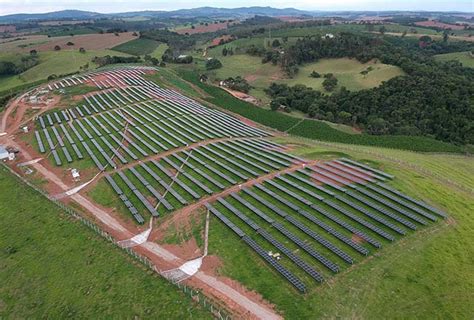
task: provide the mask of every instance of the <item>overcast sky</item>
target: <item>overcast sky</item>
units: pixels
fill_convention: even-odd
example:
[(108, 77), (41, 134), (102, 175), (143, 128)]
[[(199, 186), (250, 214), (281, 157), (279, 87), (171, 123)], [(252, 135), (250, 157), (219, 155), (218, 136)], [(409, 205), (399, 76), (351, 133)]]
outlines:
[[(194, 1), (188, 0), (115, 0), (111, 1), (97, 0), (0, 0), (0, 15), (16, 13), (34, 13), (55, 11), (67, 9), (74, 9), (92, 11), (104, 13), (147, 10), (172, 10), (184, 8), (192, 8), (206, 6), (232, 8), (246, 6), (268, 6), (269, 2), (261, 0), (223, 0), (219, 1), (205, 0)], [(273, 0), (270, 6), (280, 8), (291, 7), (307, 10), (414, 10), (439, 11), (455, 11), (474, 12), (474, 0), (353, 0)]]

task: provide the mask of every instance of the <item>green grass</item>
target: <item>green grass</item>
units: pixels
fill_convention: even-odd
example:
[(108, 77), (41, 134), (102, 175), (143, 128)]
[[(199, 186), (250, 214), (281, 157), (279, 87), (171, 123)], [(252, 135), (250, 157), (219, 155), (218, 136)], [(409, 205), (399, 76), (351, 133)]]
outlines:
[(26, 71), (19, 75), (2, 78), (0, 78), (0, 91), (21, 85), (45, 79), (52, 74), (61, 75), (80, 71), (80, 67), (88, 63), (92, 69), (97, 66), (90, 61), (96, 56), (115, 55), (126, 55), (124, 54), (108, 50), (94, 51), (92, 50), (85, 53), (80, 53), (77, 51), (64, 51), (54, 52), (52, 51), (39, 53), (40, 63), (34, 67)]
[[(348, 145), (323, 145), (296, 138), (278, 138), (278, 142), (289, 143), (294, 146), (293, 153), (312, 159), (325, 159), (347, 155), (359, 160), (370, 159), (373, 164), (397, 176), (391, 184), (406, 193), (446, 210), (451, 218), (447, 221), (440, 221), (406, 236), (394, 243), (386, 245), (373, 256), (365, 259), (322, 285), (310, 284), (309, 293), (305, 295), (298, 294), (276, 273), (258, 257), (223, 224), (216, 219), (210, 220), (210, 253), (219, 255), (224, 264), (219, 270), (222, 274), (236, 279), (247, 287), (260, 293), (288, 319), (321, 318), (356, 318), (367, 319), (396, 318), (468, 318), (474, 313), (474, 273), (473, 266), (474, 248), (471, 244), (474, 239), (474, 221), (471, 216), (474, 209), (474, 201), (471, 195), (454, 186), (446, 185), (435, 176), (438, 170), (447, 172), (460, 163), (464, 163), (456, 174), (449, 173), (448, 177), (458, 184), (469, 187), (466, 183), (474, 179), (474, 162), (468, 157), (422, 154), (404, 151), (393, 151), (381, 148), (365, 147), (356, 147)], [(416, 165), (428, 173), (412, 169), (407, 165)], [(465, 169), (465, 178), (458, 173)]]
[(153, 53), (159, 46), (160, 44), (159, 42), (149, 39), (144, 39), (138, 38), (140, 39), (135, 39), (119, 45), (112, 48), (112, 50), (117, 51), (128, 54), (133, 55), (139, 56)]
[[(246, 54), (235, 54), (232, 56), (223, 56), (220, 54), (216, 56), (222, 62), (223, 67), (214, 71), (208, 72), (212, 80), (221, 80), (230, 77), (240, 76), (245, 78), (253, 88), (250, 92), (250, 94), (266, 103), (270, 100), (264, 91), (273, 82), (285, 84), (292, 86), (298, 84), (302, 84), (317, 90), (325, 91), (322, 85), (323, 77), (317, 79), (309, 77), (312, 71), (316, 71), (322, 75), (329, 73), (333, 73), (338, 80), (338, 88), (344, 86), (349, 90), (354, 91), (371, 88), (379, 86), (383, 82), (397, 76), (405, 74), (400, 68), (374, 61), (366, 63), (361, 63), (355, 59), (344, 58), (336, 59), (321, 59), (320, 61), (300, 66), (299, 71), (294, 78), (286, 78), (279, 67), (270, 63), (262, 64), (260, 57), (251, 56)], [(363, 75), (359, 72), (369, 69), (368, 68), (372, 69), (367, 75)]]
[(454, 60), (460, 62), (465, 67), (467, 67), (474, 68), (474, 57), (468, 52), (453, 52), (455, 53), (451, 53), (436, 55), (434, 56), (436, 60), (441, 61), (450, 61)]
[(160, 60), (161, 62), (162, 56), (167, 49), (168, 49), (168, 45), (163, 43), (160, 43), (156, 49), (151, 53), (151, 56), (156, 58)]
[(0, 318), (7, 318), (131, 318), (154, 318), (163, 317), (172, 319), (187, 318), (199, 319), (212, 317), (196, 305), (173, 285), (146, 270), (124, 253), (78, 222), (72, 220), (45, 198), (22, 184), (2, 167), (0, 171), (0, 185), (11, 192), (1, 194), (0, 216), (2, 221), (0, 228), (0, 280), (2, 284), (0, 288)]
[[(379, 62), (373, 61), (366, 63), (361, 63), (355, 59), (343, 58), (338, 59), (322, 59), (317, 62), (301, 66), (298, 73), (293, 79), (281, 80), (276, 82), (286, 84), (292, 86), (298, 84), (302, 84), (317, 90), (325, 91), (322, 85), (324, 77), (315, 79), (310, 77), (311, 72), (315, 71), (322, 75), (329, 73), (333, 73), (338, 80), (338, 88), (345, 86), (348, 90), (355, 91), (377, 87), (383, 82), (400, 75), (404, 74), (402, 70), (396, 66), (388, 65)], [(361, 71), (367, 70), (368, 68), (373, 69), (366, 75), (362, 75)]]

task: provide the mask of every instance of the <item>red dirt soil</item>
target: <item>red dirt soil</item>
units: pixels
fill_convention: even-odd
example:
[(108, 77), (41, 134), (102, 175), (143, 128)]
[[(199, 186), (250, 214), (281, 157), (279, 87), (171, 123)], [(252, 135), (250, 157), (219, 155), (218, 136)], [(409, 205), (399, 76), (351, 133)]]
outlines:
[[(82, 47), (87, 50), (99, 50), (110, 49), (118, 45), (137, 38), (137, 36), (133, 36), (133, 32), (129, 32), (125, 33), (120, 33), (118, 37), (113, 33), (80, 35), (49, 38), (49, 42), (22, 49), (24, 52), (34, 49), (38, 51), (53, 51), (55, 46), (60, 46), (62, 50), (77, 50)], [(75, 44), (71, 46), (67, 45), (68, 41)]]
[(415, 25), (423, 27), (435, 27), (443, 29), (459, 30), (463, 30), (465, 26), (453, 24), (448, 24), (432, 20), (427, 20), (429, 21), (423, 21), (415, 22)]
[(220, 23), (220, 22), (216, 24), (214, 23), (209, 23), (208, 26), (202, 25), (195, 25), (195, 29), (189, 28), (182, 29), (176, 30), (176, 33), (181, 34), (187, 34), (185, 33), (191, 34), (202, 33), (213, 32), (224, 29), (227, 29), (228, 22)]

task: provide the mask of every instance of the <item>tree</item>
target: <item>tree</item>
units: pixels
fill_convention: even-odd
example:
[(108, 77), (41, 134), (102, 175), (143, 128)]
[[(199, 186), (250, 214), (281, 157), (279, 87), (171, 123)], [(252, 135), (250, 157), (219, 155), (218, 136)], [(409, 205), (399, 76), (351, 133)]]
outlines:
[(325, 79), (322, 84), (325, 89), (325, 90), (330, 91), (335, 90), (333, 89), (337, 86), (338, 80), (333, 76), (332, 76)]
[(274, 39), (276, 40), (273, 40), (272, 45), (273, 48), (276, 48), (281, 46), (281, 44), (279, 40), (278, 39)]
[(379, 135), (386, 134), (388, 131), (388, 123), (383, 118), (375, 117), (370, 119), (369, 118), (367, 130), (370, 134)]
[(37, 56), (38, 53), (37, 50), (33, 49), (34, 50), (30, 50), (30, 55), (34, 57)]
[(81, 47), (80, 49), (79, 47), (79, 52), (82, 53), (86, 53), (86, 52), (85, 48)]
[(228, 52), (228, 50), (225, 46), (222, 50), (222, 54), (223, 56), (227, 56)]
[(385, 34), (386, 30), (386, 28), (383, 24), (381, 27), (380, 25), (379, 31), (381, 34)]
[(192, 24), (191, 29), (195, 29), (195, 26), (193, 25)]
[(74, 43), (72, 42), (67, 42), (67, 44), (65, 45), (70, 46), (74, 46)]
[(445, 44), (448, 40), (449, 36), (448, 31), (445, 30), (443, 33), (443, 42), (445, 42)]
[(313, 70), (310, 75), (311, 78), (320, 78), (321, 76), (319, 73)]
[(215, 58), (211, 58), (206, 61), (206, 65), (205, 66), (207, 70), (211, 70), (220, 68), (222, 67), (222, 63), (217, 59)]
[(62, 48), (58, 45), (57, 44), (54, 48), (55, 51), (60, 51), (61, 49)]

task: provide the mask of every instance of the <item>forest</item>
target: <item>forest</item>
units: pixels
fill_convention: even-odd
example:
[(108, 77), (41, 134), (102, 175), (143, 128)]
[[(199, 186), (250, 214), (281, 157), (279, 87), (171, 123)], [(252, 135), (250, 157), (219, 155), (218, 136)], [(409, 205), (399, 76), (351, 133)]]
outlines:
[(342, 33), (336, 37), (329, 39), (318, 37), (308, 37), (298, 41), (287, 49), (278, 62), (289, 76), (298, 72), (298, 66), (304, 63), (314, 62), (321, 58), (351, 57), (363, 62), (376, 59), (386, 64), (396, 65), (403, 69), (405, 75), (394, 78), (373, 89), (351, 92), (342, 87), (330, 96), (301, 85), (290, 87), (283, 84), (272, 84), (266, 92), (273, 99), (272, 108), (284, 107), (287, 111), (294, 109), (299, 110), (314, 118), (348, 124), (360, 127), (370, 134), (421, 135), (432, 137), (444, 141), (460, 144), (474, 144), (474, 70), (455, 62), (443, 63), (434, 61), (432, 54), (463, 50), (472, 50), (472, 44), (460, 42), (453, 44), (443, 41), (433, 41), (429, 36), (415, 41), (397, 38), (357, 35), (349, 33)]

